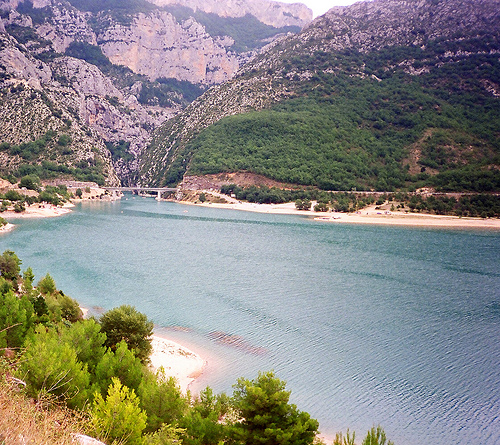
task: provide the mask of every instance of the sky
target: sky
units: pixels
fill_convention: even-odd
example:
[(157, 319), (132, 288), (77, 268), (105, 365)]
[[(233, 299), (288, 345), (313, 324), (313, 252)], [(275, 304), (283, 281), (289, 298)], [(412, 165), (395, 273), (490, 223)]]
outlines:
[(331, 8), (335, 6), (341, 6), (348, 5), (354, 3), (359, 0), (278, 0), (285, 3), (301, 3), (306, 4), (309, 8), (313, 10), (313, 14), (314, 18), (327, 12)]

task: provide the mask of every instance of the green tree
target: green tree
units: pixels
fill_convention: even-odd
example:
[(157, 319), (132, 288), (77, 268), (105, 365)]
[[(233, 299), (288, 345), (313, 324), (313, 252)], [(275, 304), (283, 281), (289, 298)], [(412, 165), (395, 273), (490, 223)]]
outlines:
[(55, 282), (53, 278), (48, 274), (46, 274), (37, 284), (37, 288), (40, 293), (44, 295), (54, 294), (57, 290)]
[(10, 290), (4, 294), (0, 294), (0, 349), (5, 348), (19, 348), (23, 346), (26, 337), (28, 333), (33, 326), (34, 320), (34, 311), (32, 305), (26, 296), (19, 298)]
[(139, 400), (134, 391), (123, 385), (118, 378), (113, 378), (111, 384), (108, 389), (106, 399), (104, 399), (100, 393), (96, 393), (91, 415), (94, 428), (98, 436), (103, 439), (120, 443), (133, 445), (142, 443), (141, 436), (143, 431), (146, 426), (146, 414), (139, 408)]
[(143, 439), (143, 445), (180, 445), (183, 443), (181, 437), (184, 432), (184, 430), (171, 425), (164, 424), (158, 431), (144, 436)]
[(62, 331), (61, 335), (63, 340), (73, 346), (76, 352), (79, 361), (87, 365), (90, 374), (94, 376), (97, 365), (102, 359), (106, 351), (104, 344), (106, 338), (105, 334), (100, 331), (100, 325), (93, 319), (87, 319), (76, 322), (66, 329)]
[(376, 428), (373, 426), (371, 430), (368, 431), (364, 440), (363, 441), (363, 445), (394, 445), (394, 442), (391, 440), (387, 441), (387, 436), (386, 438), (385, 432), (379, 424)]
[(27, 175), (23, 177), (22, 177), (20, 181), (19, 186), (27, 189), (32, 190), (38, 191), (40, 187), (40, 180), (38, 176), (32, 175)]
[(35, 335), (28, 339), (19, 370), (19, 375), (27, 384), (28, 394), (32, 397), (37, 398), (44, 394), (52, 395), (64, 402), (71, 408), (83, 408), (88, 396), (90, 376), (87, 370), (87, 366), (78, 361), (75, 349), (62, 338), (55, 329), (47, 329), (41, 325), (36, 328)]
[(379, 424), (377, 427), (373, 426), (368, 432), (365, 438), (362, 443), (362, 445), (394, 445), (394, 442), (390, 441), (391, 440), (387, 441), (385, 432)]
[(76, 192), (75, 193), (78, 198), (81, 198), (82, 196), (82, 192), (81, 188), (77, 188)]
[(28, 267), (24, 273), (23, 274), (23, 284), (25, 292), (30, 293), (33, 289), (33, 284), (35, 276), (31, 267)]
[(151, 337), (153, 333), (153, 322), (149, 321), (145, 315), (137, 311), (134, 307), (127, 305), (122, 306), (112, 309), (107, 312), (100, 317), (101, 330), (106, 334), (107, 338), (105, 345), (115, 351), (117, 346), (122, 340), (126, 342), (128, 346), (143, 363), (147, 361), (152, 350), (151, 341)]
[(301, 210), (310, 210), (311, 206), (311, 201), (307, 199), (301, 200), (302, 199), (298, 199), (295, 201), (295, 205), (296, 209)]
[(201, 391), (199, 397), (194, 400), (191, 408), (179, 422), (179, 426), (185, 430), (182, 437), (184, 445), (216, 445), (223, 442), (228, 436), (230, 427), (220, 420), (227, 414), (230, 409), (230, 403), (228, 398), (224, 393), (218, 396), (214, 395), (212, 389), (208, 387), (205, 390)]
[(101, 394), (105, 394), (107, 389), (111, 383), (113, 376), (117, 378), (126, 386), (137, 391), (142, 380), (143, 376), (143, 366), (139, 358), (135, 356), (133, 352), (129, 350), (125, 341), (121, 341), (118, 345), (115, 351), (108, 349), (102, 358), (97, 364), (95, 368), (95, 383), (100, 390)]
[(333, 445), (356, 445), (354, 444), (355, 436), (355, 432), (353, 432), (351, 436), (350, 432), (348, 428), (345, 438), (342, 433), (342, 432), (337, 433), (335, 438), (333, 442)]
[(311, 419), (308, 413), (299, 411), (295, 405), (289, 403), (290, 391), (285, 390), (285, 382), (275, 377), (273, 371), (265, 373), (260, 373), (255, 380), (240, 378), (235, 386), (233, 397), (234, 403), (240, 414), (242, 420), (234, 424), (233, 431), (236, 443), (251, 445), (257, 444), (282, 445), (304, 445), (313, 443), (319, 426), (315, 419)]
[(146, 432), (153, 432), (159, 429), (162, 424), (174, 424), (180, 419), (187, 409), (187, 400), (183, 396), (175, 378), (171, 377), (167, 378), (162, 368), (156, 374), (149, 372), (144, 373), (138, 391), (138, 395), (141, 401), (140, 406), (147, 414), (148, 419), (147, 422)]
[(7, 280), (13, 281), (17, 281), (18, 276), (19, 278), (21, 261), (13, 251), (7, 250), (0, 256), (0, 270), (1, 276)]

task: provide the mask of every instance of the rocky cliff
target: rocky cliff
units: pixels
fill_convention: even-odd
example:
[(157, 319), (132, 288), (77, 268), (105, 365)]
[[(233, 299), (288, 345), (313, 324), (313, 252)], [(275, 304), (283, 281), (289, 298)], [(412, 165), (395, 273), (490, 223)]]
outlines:
[[(4, 150), (4, 171), (10, 171), (27, 160), (18, 154), (9, 157), (9, 153), (17, 151), (17, 145), (42, 138), (47, 122), (56, 135), (64, 131), (72, 141), (73, 159), (69, 154), (70, 149), (61, 150), (67, 154), (49, 154), (54, 160), (71, 168), (98, 153), (101, 159), (97, 167), (93, 161), (88, 165), (104, 175), (110, 183), (118, 182), (116, 172), (125, 183), (135, 182), (136, 158), (150, 142), (151, 131), (173, 116), (209, 86), (223, 82), (231, 78), (242, 63), (252, 57), (258, 48), (281, 33), (290, 31), (290, 27), (307, 23), (311, 18), (304, 9), (265, 1), (260, 6), (269, 3), (285, 28), (280, 29), (267, 25), (248, 13), (240, 22), (231, 21), (232, 2), (218, 2), (220, 15), (191, 9), (179, 4), (158, 7), (144, 1), (98, 3), (85, 0), (58, 1), (54, 0), (2, 0), (0, 4), (0, 93), (2, 97), (0, 120), (0, 141), (15, 146), (13, 150)], [(36, 100), (39, 94), (50, 105), (44, 112)], [(29, 162), (39, 165), (46, 157), (38, 152)], [(292, 10), (302, 11), (297, 16), (290, 14)], [(224, 34), (225, 29), (231, 30), (232, 36)], [(238, 28), (246, 35), (242, 41)], [(53, 139), (49, 144), (57, 148)]]

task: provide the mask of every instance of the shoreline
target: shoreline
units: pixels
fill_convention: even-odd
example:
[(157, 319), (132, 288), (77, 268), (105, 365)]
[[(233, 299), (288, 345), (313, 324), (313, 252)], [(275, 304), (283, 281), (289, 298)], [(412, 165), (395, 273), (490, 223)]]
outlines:
[(165, 337), (157, 332), (154, 332), (152, 339), (152, 345), (153, 349), (150, 358), (150, 366), (154, 371), (158, 371), (162, 367), (166, 377), (174, 377), (180, 387), (183, 394), (187, 394), (192, 383), (203, 374), (204, 370), (208, 363), (201, 356), (182, 345)]
[(27, 206), (25, 211), (18, 213), (10, 210), (0, 213), (0, 216), (6, 219), (31, 218), (39, 218), (56, 217), (61, 216), (67, 214), (71, 212), (71, 208), (75, 206), (73, 203), (66, 203), (61, 207), (55, 206), (51, 204), (47, 204), (43, 205), (38, 203), (37, 203)]
[[(304, 216), (322, 223), (379, 225), (392, 226), (422, 227), (435, 228), (479, 229), (500, 230), (500, 218), (492, 218), (462, 217), (447, 215), (439, 215), (424, 213), (393, 211), (389, 211), (382, 206), (377, 209), (375, 205), (366, 207), (355, 213), (325, 212), (315, 212), (311, 210), (297, 210), (293, 202), (281, 204), (261, 204), (246, 202), (240, 202), (233, 198), (232, 202), (224, 203), (197, 203), (186, 201), (164, 200), (188, 206), (193, 206), (234, 210), (281, 215), (297, 215)], [(71, 201), (59, 207), (49, 204), (44, 205), (34, 204), (27, 206), (25, 211), (21, 213), (10, 211), (3, 212), (0, 216), (6, 219), (31, 218), (46, 218), (62, 216), (71, 212), (71, 208), (76, 206)], [(10, 223), (0, 229), (0, 233), (8, 232), (16, 227)]]
[(375, 209), (374, 205), (365, 208), (356, 213), (324, 212), (297, 210), (294, 203), (276, 204), (260, 204), (244, 202), (233, 202), (225, 204), (217, 203), (195, 203), (184, 201), (173, 201), (184, 205), (206, 207), (274, 214), (306, 216), (321, 223), (346, 224), (368, 224), (394, 226), (447, 228), (500, 230), (500, 218), (487, 218), (487, 219), (446, 215), (437, 215), (425, 213), (417, 213), (389, 212), (384, 209)]

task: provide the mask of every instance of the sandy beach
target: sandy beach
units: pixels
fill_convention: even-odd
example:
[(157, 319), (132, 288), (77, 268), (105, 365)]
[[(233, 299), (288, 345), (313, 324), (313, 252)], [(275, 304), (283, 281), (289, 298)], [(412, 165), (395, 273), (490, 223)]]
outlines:
[(201, 375), (206, 364), (204, 360), (197, 354), (185, 347), (171, 340), (155, 335), (152, 338), (152, 343), (153, 351), (150, 357), (152, 369), (158, 370), (162, 366), (166, 376), (176, 378), (181, 389), (185, 395), (190, 385), (195, 379)]
[(66, 203), (61, 207), (55, 206), (51, 204), (42, 204), (36, 203), (26, 207), (26, 211), (19, 213), (12, 211), (6, 211), (0, 214), (0, 216), (6, 219), (21, 218), (35, 218), (54, 217), (61, 216), (70, 212), (71, 212), (71, 207), (74, 207), (74, 204), (70, 203)]
[(221, 208), (272, 214), (286, 214), (301, 215), (316, 219), (318, 223), (322, 223), (343, 224), (347, 223), (354, 224), (370, 224), (387, 225), (456, 228), (463, 228), (486, 229), (500, 230), (500, 218), (476, 218), (436, 215), (421, 213), (409, 213), (399, 211), (393, 212), (377, 209), (373, 206), (367, 207), (355, 213), (318, 212), (297, 210), (294, 203), (274, 204), (260, 204), (244, 202), (231, 202), (226, 204), (214, 203), (201, 203), (195, 204), (186, 202), (182, 202), (183, 204), (217, 208)]

